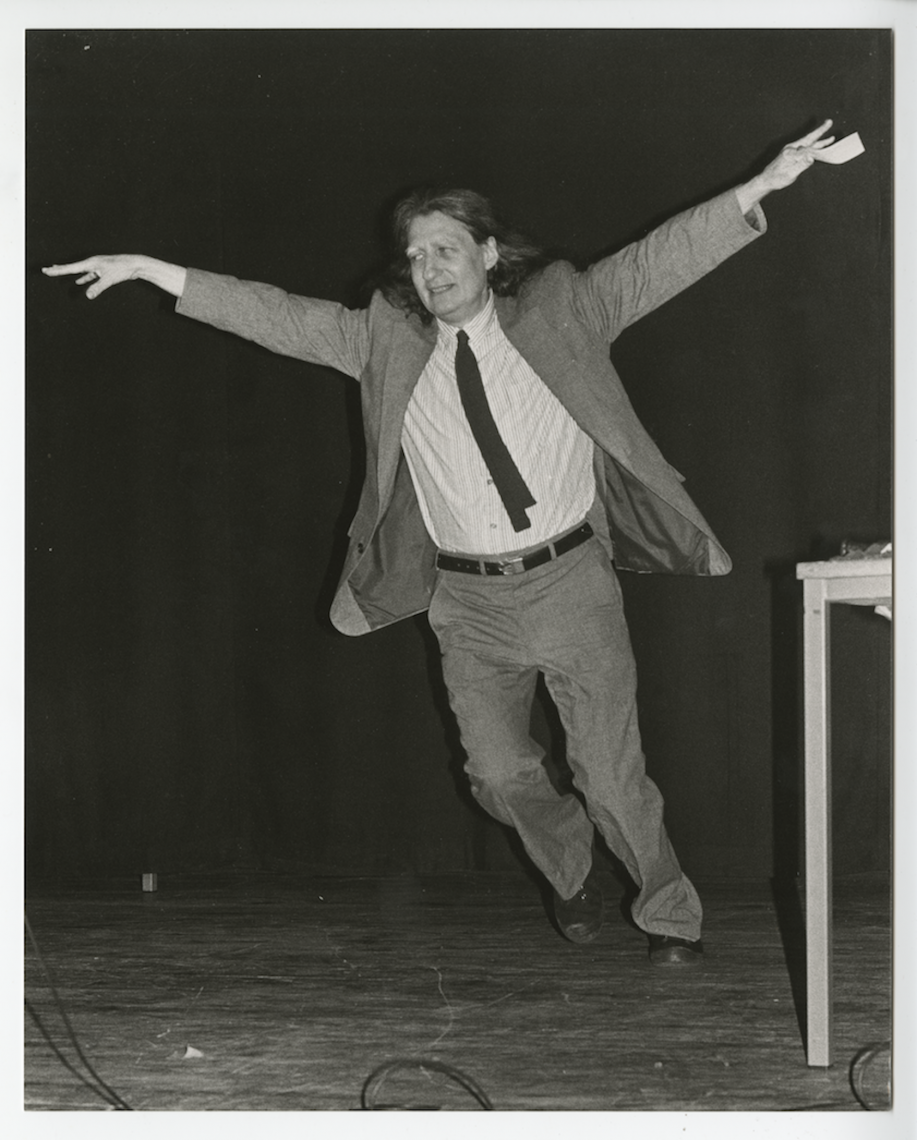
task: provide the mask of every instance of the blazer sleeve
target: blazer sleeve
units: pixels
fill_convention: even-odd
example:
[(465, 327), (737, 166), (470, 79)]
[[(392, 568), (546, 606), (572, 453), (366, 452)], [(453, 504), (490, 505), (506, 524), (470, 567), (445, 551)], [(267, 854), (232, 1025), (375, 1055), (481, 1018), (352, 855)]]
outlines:
[(369, 359), (370, 337), (368, 314), (366, 310), (352, 310), (334, 302), (291, 294), (277, 287), (192, 268), (188, 270), (185, 288), (176, 305), (176, 312), (253, 341), (276, 353), (334, 368), (359, 380)]
[(597, 262), (573, 279), (574, 302), (582, 319), (609, 344), (626, 328), (692, 284), (766, 231), (766, 219), (759, 205), (747, 216), (743, 216), (734, 191), (730, 191), (708, 202), (677, 215), (640, 240)]

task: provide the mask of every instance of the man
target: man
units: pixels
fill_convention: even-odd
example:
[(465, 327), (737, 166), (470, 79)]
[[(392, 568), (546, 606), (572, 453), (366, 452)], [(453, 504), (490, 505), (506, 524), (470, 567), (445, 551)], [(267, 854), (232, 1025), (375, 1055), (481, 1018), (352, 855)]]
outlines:
[[(361, 382), (367, 473), (331, 618), (339, 629), (355, 636), (426, 609), (439, 642), (450, 701), (460, 727), (472, 792), (493, 816), (517, 830), (530, 856), (552, 885), (557, 926), (574, 943), (594, 940), (601, 926), (603, 902), (591, 872), (595, 826), (640, 889), (631, 914), (649, 938), (650, 961), (667, 966), (700, 962), (702, 909), (696, 891), (680, 867), (664, 828), (662, 796), (646, 774), (637, 721), (635, 669), (614, 566), (644, 571), (713, 575), (730, 571), (728, 556), (635, 416), (607, 353), (620, 332), (765, 232), (761, 198), (792, 183), (830, 143), (830, 119), (783, 152), (753, 180), (673, 219), (648, 236), (581, 273), (565, 262), (546, 263), (537, 250), (501, 225), (484, 199), (469, 191), (416, 193), (395, 210), (396, 263), (365, 311), (286, 293), (280, 289), (131, 255), (101, 256), (44, 270), (48, 275), (77, 274), (91, 299), (120, 281), (143, 277), (178, 297), (177, 311), (259, 342), (274, 351), (336, 368)], [(531, 705), (539, 672), (558, 707), (577, 794), (557, 794), (542, 765), (543, 754), (528, 734)]]

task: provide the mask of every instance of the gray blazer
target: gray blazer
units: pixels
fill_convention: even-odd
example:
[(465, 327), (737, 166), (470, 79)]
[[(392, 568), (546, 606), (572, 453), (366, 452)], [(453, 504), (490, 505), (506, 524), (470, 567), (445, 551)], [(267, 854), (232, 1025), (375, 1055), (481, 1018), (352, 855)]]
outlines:
[[(496, 298), (496, 313), (508, 338), (594, 442), (598, 495), (593, 520), (619, 568), (645, 572), (710, 575), (729, 573), (731, 560), (636, 416), (608, 354), (610, 344), (624, 330), (766, 231), (766, 221), (759, 207), (743, 218), (734, 191), (678, 215), (638, 241), (580, 272), (567, 262), (553, 262), (512, 298)], [(410, 396), (434, 348), (437, 330), (374, 295), (367, 309), (352, 310), (333, 302), (293, 295), (275, 287), (191, 269), (176, 311), (260, 343), (272, 351), (336, 369), (360, 381), (366, 450), (366, 475), (331, 616), (336, 627), (350, 636), (365, 633), (428, 608), (435, 576), (435, 549), (424, 526), (401, 446), (402, 425)]]

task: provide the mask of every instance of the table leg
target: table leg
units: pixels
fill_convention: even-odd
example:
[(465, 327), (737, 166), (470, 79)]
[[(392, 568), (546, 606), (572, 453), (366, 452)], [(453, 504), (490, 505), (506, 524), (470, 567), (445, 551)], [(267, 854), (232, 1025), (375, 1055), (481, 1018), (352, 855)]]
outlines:
[(807, 1061), (809, 1066), (827, 1066), (831, 1064), (832, 968), (832, 915), (830, 721), (830, 653), (829, 608), (824, 580), (810, 579), (804, 582), (804, 713), (805, 735), (805, 873), (807, 990), (806, 1009), (807, 1031)]

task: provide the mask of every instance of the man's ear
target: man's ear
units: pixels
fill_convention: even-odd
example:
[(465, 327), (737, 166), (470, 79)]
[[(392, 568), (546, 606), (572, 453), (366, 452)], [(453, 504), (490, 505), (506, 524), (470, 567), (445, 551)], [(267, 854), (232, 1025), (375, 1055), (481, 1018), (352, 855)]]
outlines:
[(495, 237), (489, 236), (484, 244), (484, 252), (485, 266), (488, 271), (496, 265), (499, 260), (499, 252)]

